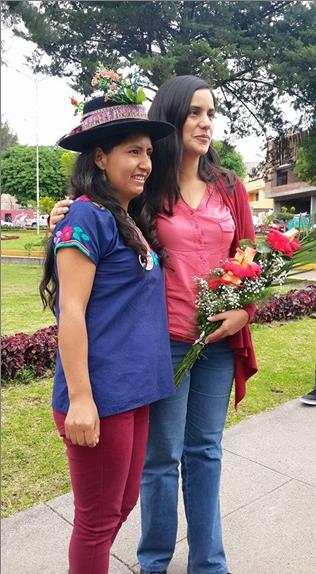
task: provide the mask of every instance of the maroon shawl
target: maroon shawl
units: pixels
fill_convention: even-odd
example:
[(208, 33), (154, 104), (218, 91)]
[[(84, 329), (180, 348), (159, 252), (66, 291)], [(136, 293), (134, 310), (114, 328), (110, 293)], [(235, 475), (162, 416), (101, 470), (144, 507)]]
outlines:
[[(217, 184), (221, 191), (225, 203), (229, 209), (234, 220), (236, 230), (230, 251), (230, 256), (234, 258), (240, 239), (254, 239), (255, 237), (253, 224), (246, 189), (238, 178), (232, 193), (222, 179)], [(236, 333), (228, 338), (229, 347), (235, 350), (235, 371), (234, 375), (235, 381), (235, 407), (242, 400), (246, 392), (246, 381), (257, 372), (257, 366), (249, 325), (248, 324)], [(252, 304), (245, 307), (249, 315), (250, 322), (255, 313), (256, 305)]]

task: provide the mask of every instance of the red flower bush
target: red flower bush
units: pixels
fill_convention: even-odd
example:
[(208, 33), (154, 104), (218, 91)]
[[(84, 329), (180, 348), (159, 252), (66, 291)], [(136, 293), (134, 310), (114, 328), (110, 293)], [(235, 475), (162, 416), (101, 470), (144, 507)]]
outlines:
[[(58, 344), (57, 337), (57, 326), (52, 326), (47, 328), (41, 329), (30, 335), (23, 333), (18, 333), (12, 336), (5, 336), (1, 337), (1, 344), (2, 374), (4, 381), (11, 380), (23, 369), (32, 369), (35, 376), (40, 376), (50, 370), (54, 370)], [(294, 289), (283, 295), (274, 295), (267, 303), (262, 305), (258, 308), (254, 317), (253, 322), (262, 324), (274, 321), (282, 321), (294, 319), (303, 316), (307, 316), (316, 313), (316, 285), (312, 284), (302, 289)]]
[(35, 375), (39, 376), (44, 374), (48, 370), (54, 368), (57, 348), (57, 326), (52, 326), (47, 328), (41, 329), (30, 335), (23, 333), (18, 333), (12, 336), (5, 336), (1, 337), (1, 345), (2, 375), (4, 380), (12, 379), (20, 370), (29, 368), (34, 370)]
[(268, 323), (274, 321), (284, 321), (298, 318), (298, 317), (311, 315), (316, 312), (316, 285), (312, 284), (303, 289), (294, 289), (283, 295), (274, 295), (269, 301), (258, 308), (254, 317), (253, 322), (260, 323)]

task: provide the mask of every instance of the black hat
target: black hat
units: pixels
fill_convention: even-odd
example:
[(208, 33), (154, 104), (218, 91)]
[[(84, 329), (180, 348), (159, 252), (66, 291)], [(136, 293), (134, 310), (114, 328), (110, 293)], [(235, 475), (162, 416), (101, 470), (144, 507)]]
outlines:
[(104, 101), (104, 97), (97, 97), (85, 103), (83, 107), (83, 115), (79, 126), (75, 128), (68, 134), (62, 137), (57, 143), (64, 149), (81, 152), (99, 144), (107, 140), (113, 136), (136, 133), (147, 133), (153, 142), (167, 136), (174, 131), (174, 126), (167, 122), (148, 120), (145, 107), (141, 104), (127, 103), (119, 104), (110, 100)]
[(138, 73), (133, 72), (123, 79), (118, 73), (107, 69), (102, 63), (98, 63), (95, 73), (91, 81), (92, 86), (103, 91), (103, 97), (96, 97), (85, 103), (79, 103), (72, 97), (71, 102), (76, 108), (75, 114), (79, 112), (83, 114), (80, 124), (69, 133), (60, 139), (57, 144), (65, 149), (82, 152), (107, 141), (112, 137), (120, 135), (127, 136), (134, 133), (147, 133), (153, 142), (167, 136), (175, 130), (174, 126), (168, 122), (148, 120), (146, 109), (142, 104), (146, 97), (143, 90), (140, 86)]

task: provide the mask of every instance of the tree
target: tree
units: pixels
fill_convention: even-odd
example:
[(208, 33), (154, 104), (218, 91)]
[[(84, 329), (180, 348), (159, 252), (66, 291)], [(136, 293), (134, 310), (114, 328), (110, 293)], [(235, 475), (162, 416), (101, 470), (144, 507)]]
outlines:
[(285, 222), (289, 221), (294, 218), (295, 212), (295, 207), (291, 207), (289, 210), (287, 207), (283, 206), (281, 207), (281, 211), (277, 213), (276, 217), (277, 219)]
[[(17, 145), (3, 151), (1, 155), (2, 163), (2, 192), (14, 195), (20, 204), (26, 206), (28, 202), (36, 199), (36, 147)], [(47, 196), (56, 200), (63, 198), (66, 192), (66, 177), (61, 173), (60, 166), (60, 150), (54, 149), (48, 146), (39, 146), (39, 169), (40, 195)]]
[(55, 200), (53, 198), (46, 196), (41, 196), (40, 199), (39, 203), (40, 213), (45, 215), (50, 213), (53, 208), (55, 204)]
[(18, 139), (16, 133), (12, 132), (7, 121), (2, 121), (2, 117), (1, 119), (1, 150), (3, 150), (18, 143)]
[(69, 178), (72, 172), (77, 156), (77, 154), (73, 152), (69, 151), (62, 151), (60, 157), (61, 173), (67, 178)]
[(306, 135), (298, 151), (298, 156), (296, 161), (295, 166), (293, 171), (295, 176), (302, 181), (310, 182), (312, 184), (316, 185), (316, 127), (312, 127)]
[(232, 171), (242, 179), (246, 176), (246, 166), (240, 153), (236, 151), (232, 145), (225, 141), (212, 141), (213, 145), (219, 157), (220, 165), (226, 169)]
[[(30, 61), (34, 70), (74, 78), (72, 85), (86, 96), (92, 92), (90, 81), (98, 59), (110, 67), (138, 64), (148, 85), (159, 87), (164, 80), (176, 74), (194, 74), (205, 78), (217, 91), (220, 109), (230, 120), (230, 130), (242, 136), (254, 130), (265, 133), (269, 127), (279, 132), (285, 120), (283, 96), (288, 95), (297, 109), (310, 118), (313, 113), (316, 97), (316, 6), (315, 2), (295, 0), (245, 1), (106, 1), (95, 2), (46, 0), (37, 2), (17, 1), (3, 2), (3, 19), (10, 22), (16, 34), (38, 45)], [(41, 64), (42, 54), (48, 55), (51, 63)]]

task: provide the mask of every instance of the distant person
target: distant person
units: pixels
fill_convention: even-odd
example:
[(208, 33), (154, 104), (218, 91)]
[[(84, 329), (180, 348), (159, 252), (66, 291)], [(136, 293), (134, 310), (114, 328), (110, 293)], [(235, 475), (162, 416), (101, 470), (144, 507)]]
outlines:
[[(108, 96), (95, 98), (85, 103), (81, 124), (58, 142), (65, 149), (80, 152), (72, 174), (70, 195), (74, 200), (64, 220), (56, 226), (45, 264), (45, 274), (40, 287), (43, 303), (57, 310), (59, 348), (52, 400), (55, 423), (66, 446), (75, 506), (74, 525), (69, 548), (69, 574), (108, 574), (110, 548), (121, 526), (137, 502), (147, 442), (149, 403), (172, 396), (175, 392), (168, 334), (163, 270), (160, 263), (160, 252), (154, 252), (155, 238), (145, 224), (141, 231), (127, 212), (129, 202), (143, 192), (145, 183), (151, 172), (152, 142), (171, 133), (174, 127), (165, 122), (147, 120), (145, 106), (119, 100), (124, 89), (120, 85), (121, 90), (112, 103), (113, 86)], [(130, 89), (128, 97), (137, 95)]]
[(310, 392), (305, 395), (303, 395), (300, 399), (301, 402), (307, 405), (316, 406), (316, 366), (315, 369), (315, 383), (314, 387)]

